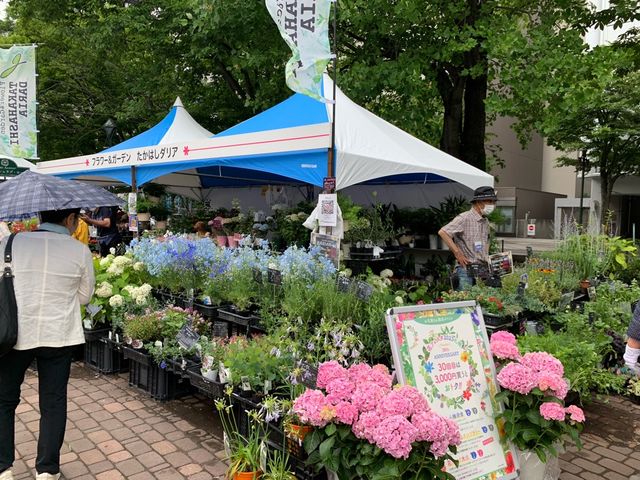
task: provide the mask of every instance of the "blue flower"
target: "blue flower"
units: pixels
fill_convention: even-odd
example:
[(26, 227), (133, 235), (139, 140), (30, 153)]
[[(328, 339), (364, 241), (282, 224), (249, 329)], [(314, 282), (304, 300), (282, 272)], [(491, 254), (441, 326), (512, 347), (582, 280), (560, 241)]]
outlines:
[(427, 373), (431, 374), (433, 370), (434, 367), (432, 362), (426, 362), (424, 366), (425, 369)]

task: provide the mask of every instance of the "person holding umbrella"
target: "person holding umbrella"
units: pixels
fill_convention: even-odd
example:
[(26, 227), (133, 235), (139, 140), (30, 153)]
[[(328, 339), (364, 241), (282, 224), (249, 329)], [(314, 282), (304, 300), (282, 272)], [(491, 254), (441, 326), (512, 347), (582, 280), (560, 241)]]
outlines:
[[(13, 480), (11, 468), (15, 459), (15, 413), (20, 401), (20, 389), (27, 369), (33, 360), (37, 359), (40, 410), (41, 414), (36, 462), (37, 480), (56, 480), (60, 478), (60, 450), (64, 439), (67, 416), (67, 390), (73, 349), (84, 342), (80, 305), (89, 303), (95, 282), (92, 258), (89, 248), (71, 237), (77, 226), (81, 206), (93, 207), (106, 204), (114, 205), (120, 202), (118, 198), (100, 188), (28, 171), (0, 185), (0, 220), (17, 220), (40, 212), (40, 226), (37, 231), (20, 233), (13, 239), (12, 258), (13, 281), (18, 313), (18, 336), (16, 345), (0, 361), (0, 480)], [(0, 251), (4, 252), (8, 239), (4, 238), (0, 243)]]

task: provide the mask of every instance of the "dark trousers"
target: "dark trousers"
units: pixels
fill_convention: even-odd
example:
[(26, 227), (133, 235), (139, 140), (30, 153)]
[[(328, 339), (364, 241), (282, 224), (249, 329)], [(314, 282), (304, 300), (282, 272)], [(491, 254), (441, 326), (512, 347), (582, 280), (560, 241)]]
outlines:
[(37, 359), (39, 387), (39, 403), (41, 415), (39, 427), (39, 435), (37, 448), (36, 467), (37, 473), (59, 474), (60, 452), (64, 439), (67, 416), (67, 391), (73, 347), (51, 348), (43, 347), (24, 351), (13, 350), (0, 360), (0, 472), (10, 469), (15, 459), (15, 411), (20, 401), (20, 391), (26, 371), (33, 359)]

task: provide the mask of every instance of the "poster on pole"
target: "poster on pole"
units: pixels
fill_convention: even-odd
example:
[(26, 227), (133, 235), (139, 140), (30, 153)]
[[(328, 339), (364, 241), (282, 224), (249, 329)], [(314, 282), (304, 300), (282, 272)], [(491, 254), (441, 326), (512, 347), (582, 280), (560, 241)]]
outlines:
[(339, 267), (340, 251), (340, 240), (337, 236), (321, 234), (316, 232), (311, 233), (310, 245), (316, 245), (320, 247), (322, 253), (332, 261), (337, 268)]
[(328, 64), (333, 57), (331, 53), (328, 31), (331, 4), (331, 0), (265, 0), (266, 7), (277, 26), (282, 37), (292, 51), (292, 56), (286, 64), (285, 73), (287, 86), (292, 90), (323, 102), (327, 102), (322, 92), (322, 77)]
[(391, 308), (387, 313), (386, 321), (396, 372), (400, 383), (414, 386), (425, 395), (432, 410), (455, 421), (460, 427), (462, 442), (454, 456), (460, 464), (456, 467), (453, 462), (447, 462), (446, 470), (458, 480), (484, 480), (495, 479), (508, 480), (517, 478), (517, 455), (505, 438), (501, 421), (496, 421), (495, 416), (502, 406), (495, 401), (498, 385), (481, 310), (473, 301)]
[(37, 158), (36, 92), (35, 47), (36, 46), (16, 46), (6, 49), (0, 49), (0, 153), (13, 157), (26, 158)]
[(320, 207), (318, 214), (318, 223), (320, 227), (336, 227), (338, 220), (338, 205), (337, 194), (318, 194), (318, 203)]

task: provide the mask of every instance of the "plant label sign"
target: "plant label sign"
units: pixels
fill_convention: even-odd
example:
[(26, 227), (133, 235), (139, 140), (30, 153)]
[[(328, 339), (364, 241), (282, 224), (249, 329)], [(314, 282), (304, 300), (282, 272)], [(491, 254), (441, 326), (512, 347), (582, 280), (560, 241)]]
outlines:
[(179, 345), (183, 348), (188, 350), (194, 347), (199, 340), (201, 336), (189, 325), (184, 325), (180, 330), (177, 335), (176, 339)]
[(321, 234), (312, 231), (310, 239), (310, 244), (315, 245), (320, 247), (321, 253), (331, 260), (337, 269), (339, 267), (340, 253), (340, 240), (337, 236)]
[(459, 463), (457, 468), (453, 462), (447, 462), (446, 471), (459, 480), (483, 480), (494, 478), (509, 480), (517, 478), (517, 455), (503, 435), (502, 422), (496, 421), (494, 416), (503, 408), (495, 399), (498, 389), (496, 375), (481, 309), (474, 301), (400, 307), (388, 310), (386, 320), (396, 373), (400, 383), (414, 386), (425, 395), (432, 410), (455, 421), (459, 425), (462, 441), (455, 456)]
[(373, 293), (373, 287), (369, 284), (363, 281), (358, 280), (355, 287), (356, 289), (355, 293), (357, 298), (363, 301), (368, 302), (370, 297)]
[(282, 273), (280, 270), (269, 268), (267, 271), (267, 278), (269, 283), (276, 285), (282, 285)]
[(339, 292), (346, 293), (350, 292), (352, 284), (352, 282), (350, 278), (343, 275), (338, 275), (336, 282), (337, 284), (337, 288)]
[(252, 268), (253, 279), (256, 283), (260, 284), (264, 283), (262, 281), (262, 271), (258, 268)]

